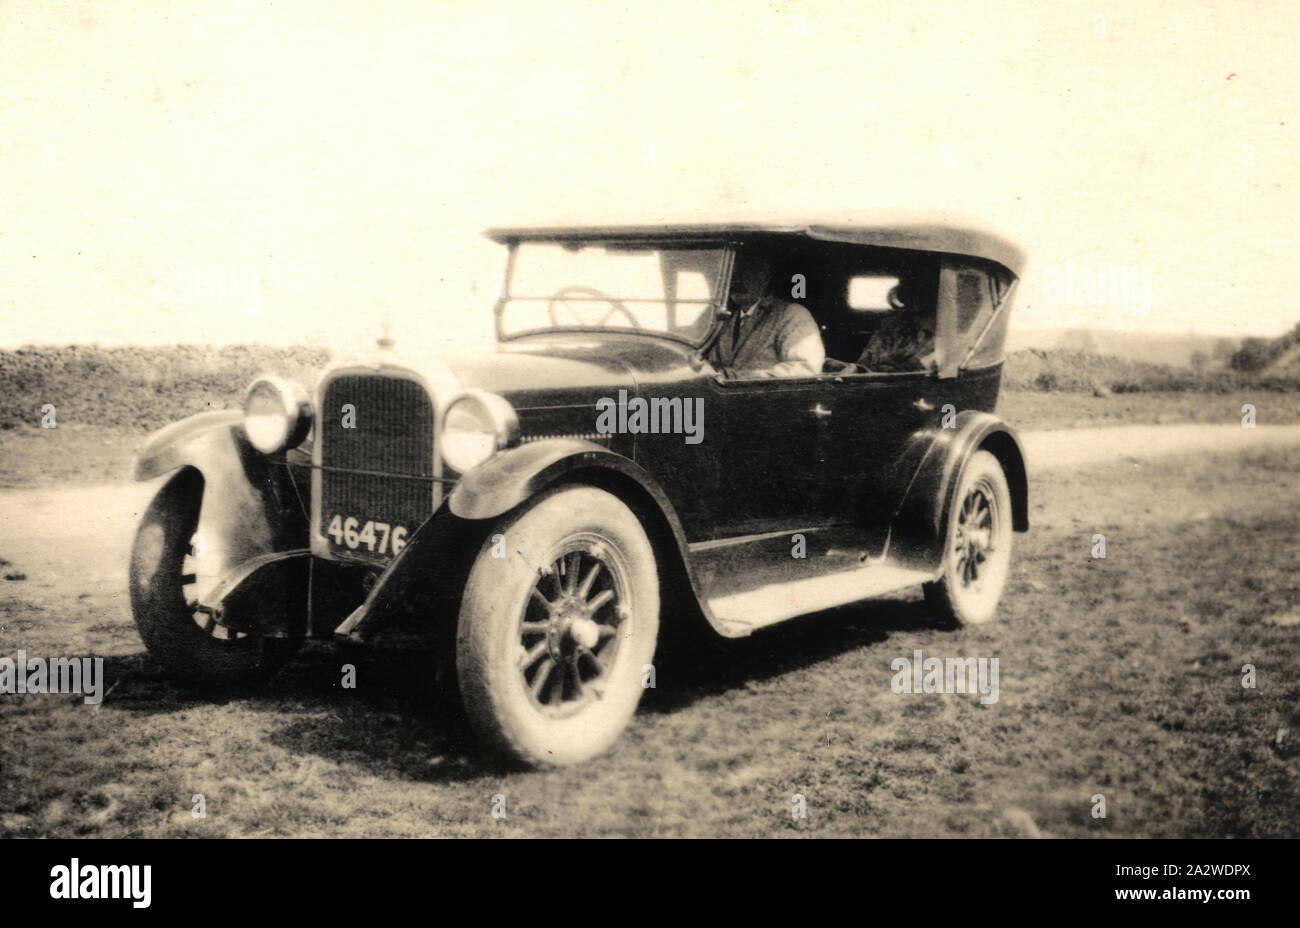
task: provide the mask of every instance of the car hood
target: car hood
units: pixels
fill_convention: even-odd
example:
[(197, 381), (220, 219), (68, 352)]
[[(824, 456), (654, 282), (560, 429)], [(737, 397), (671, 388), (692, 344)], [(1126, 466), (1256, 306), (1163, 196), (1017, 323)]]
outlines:
[(518, 409), (543, 406), (591, 405), (601, 396), (614, 396), (620, 387), (636, 394), (647, 383), (693, 377), (690, 361), (691, 347), (677, 342), (641, 336), (619, 336), (559, 333), (529, 337), (507, 342), (492, 351), (444, 354), (439, 357), (465, 388), (478, 388), (502, 395)]

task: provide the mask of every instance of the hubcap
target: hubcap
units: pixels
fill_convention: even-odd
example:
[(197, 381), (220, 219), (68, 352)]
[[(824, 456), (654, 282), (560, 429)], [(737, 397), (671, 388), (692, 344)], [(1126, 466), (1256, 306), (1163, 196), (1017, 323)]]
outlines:
[(536, 704), (547, 711), (569, 711), (603, 696), (605, 679), (617, 650), (621, 632), (626, 630), (629, 615), (625, 602), (625, 570), (603, 545), (583, 539), (571, 542), (547, 568), (539, 571), (520, 621), (519, 669), (525, 687)]
[(220, 612), (200, 607), (196, 596), (201, 544), (198, 540), (198, 536), (194, 536), (183, 554), (180, 579), (182, 594), (188, 612), (193, 620), (209, 637), (221, 641), (229, 641), (246, 638), (245, 634), (237, 631), (228, 625), (222, 623)]
[(955, 533), (953, 551), (956, 573), (962, 585), (978, 591), (987, 573), (987, 565), (997, 546), (997, 503), (992, 487), (981, 481), (969, 491), (959, 511)]

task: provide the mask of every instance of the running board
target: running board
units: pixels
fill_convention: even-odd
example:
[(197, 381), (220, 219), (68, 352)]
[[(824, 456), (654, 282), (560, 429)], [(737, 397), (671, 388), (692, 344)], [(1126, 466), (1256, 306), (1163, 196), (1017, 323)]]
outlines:
[(751, 576), (746, 589), (710, 596), (706, 599), (718, 631), (728, 637), (744, 637), (759, 629), (801, 616), (875, 597), (885, 596), (933, 580), (934, 572), (870, 562), (866, 565), (852, 570), (814, 576), (790, 577), (799, 570), (788, 566), (762, 571), (765, 576)]

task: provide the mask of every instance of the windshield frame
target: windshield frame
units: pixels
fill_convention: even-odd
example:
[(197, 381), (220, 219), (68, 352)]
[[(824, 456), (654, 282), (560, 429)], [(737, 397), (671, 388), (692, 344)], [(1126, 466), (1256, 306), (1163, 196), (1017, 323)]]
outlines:
[(730, 290), (736, 251), (736, 243), (714, 239), (600, 238), (577, 240), (577, 248), (612, 246), (633, 248), (639, 246), (658, 250), (699, 248), (716, 249), (721, 251), (717, 293), (714, 298), (705, 303), (711, 310), (711, 319), (699, 337), (693, 340), (662, 330), (615, 327), (568, 325), (523, 330), (507, 334), (503, 327), (503, 317), (507, 304), (512, 300), (511, 287), (514, 277), (518, 249), (521, 244), (571, 244), (568, 240), (542, 239), (513, 240), (509, 242), (506, 264), (494, 305), (494, 327), (498, 343), (541, 335), (561, 333), (631, 335), (664, 339), (698, 349), (707, 341), (726, 306), (726, 295)]

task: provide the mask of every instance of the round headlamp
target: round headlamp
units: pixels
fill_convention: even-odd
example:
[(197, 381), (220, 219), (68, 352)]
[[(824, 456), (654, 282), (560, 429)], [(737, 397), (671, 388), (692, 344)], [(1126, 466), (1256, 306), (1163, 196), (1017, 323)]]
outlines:
[(448, 467), (463, 474), (484, 462), (498, 451), (515, 444), (518, 436), (518, 422), (514, 409), (503, 397), (480, 390), (469, 390), (453, 401), (444, 412), (440, 443), (442, 457)]
[(254, 381), (246, 392), (244, 430), (251, 445), (264, 454), (273, 454), (300, 444), (306, 437), (312, 425), (312, 412), (310, 399), (304, 388), (292, 382), (273, 376), (264, 376)]

